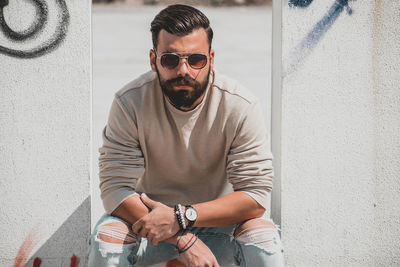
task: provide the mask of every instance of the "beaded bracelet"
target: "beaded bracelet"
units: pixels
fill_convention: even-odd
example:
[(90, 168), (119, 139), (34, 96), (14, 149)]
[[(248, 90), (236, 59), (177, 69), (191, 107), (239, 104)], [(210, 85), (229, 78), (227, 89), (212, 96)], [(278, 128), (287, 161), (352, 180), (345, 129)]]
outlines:
[(181, 204), (177, 204), (178, 206), (179, 214), (182, 222), (183, 228), (184, 229), (186, 229), (185, 219), (184, 216)]
[(175, 205), (174, 209), (178, 222), (179, 225), (181, 230), (185, 230), (186, 228), (186, 226), (183, 214), (182, 207), (180, 204), (176, 204), (178, 205)]
[[(190, 244), (187, 248), (185, 248), (180, 251), (179, 250), (179, 254), (181, 254), (185, 252), (191, 248), (196, 242), (198, 239), (197, 235), (196, 238), (193, 242), (194, 243)], [(195, 236), (194, 233), (193, 236)]]

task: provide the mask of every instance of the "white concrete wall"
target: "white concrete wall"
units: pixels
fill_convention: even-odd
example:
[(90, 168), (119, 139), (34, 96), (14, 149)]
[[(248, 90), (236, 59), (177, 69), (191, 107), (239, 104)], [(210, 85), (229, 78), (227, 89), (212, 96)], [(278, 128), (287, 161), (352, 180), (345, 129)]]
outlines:
[[(27, 266), (31, 266), (36, 257), (42, 260), (41, 266), (70, 266), (72, 256), (76, 255), (79, 259), (81, 267), (86, 265), (87, 240), (90, 230), (90, 90), (91, 84), (90, 1), (74, 0), (44, 1), (48, 11), (48, 20), (32, 38), (21, 41), (7, 39), (5, 30), (0, 28), (0, 233), (0, 266), (21, 266), (28, 261)], [(13, 0), (4, 8), (4, 16), (11, 29), (24, 32), (32, 23), (44, 20), (44, 13), (34, 11), (37, 1)]]
[(280, 109), (273, 110), (280, 119), (280, 127), (271, 129), (281, 138), (278, 146), (281, 184), (281, 214), (282, 234), (288, 266), (400, 266), (400, 137), (399, 133), (400, 125), (400, 1), (350, 1), (350, 9), (342, 11), (338, 3), (348, 1), (312, 1), (308, 7), (289, 6), (288, 0), (282, 2), (282, 88), (273, 88), (273, 94), (279, 94), (281, 101)]

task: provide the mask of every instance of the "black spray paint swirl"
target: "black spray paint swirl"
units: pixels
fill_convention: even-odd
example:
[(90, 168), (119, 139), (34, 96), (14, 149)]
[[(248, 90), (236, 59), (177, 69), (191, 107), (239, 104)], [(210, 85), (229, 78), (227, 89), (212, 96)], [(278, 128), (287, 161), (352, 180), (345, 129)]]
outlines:
[[(37, 47), (30, 50), (17, 50), (5, 47), (0, 45), (0, 53), (19, 58), (33, 58), (41, 56), (54, 50), (62, 43), (66, 36), (69, 24), (70, 16), (66, 5), (65, 0), (55, 0), (59, 10), (58, 13), (58, 23), (54, 33), (49, 39)], [(0, 28), (8, 39), (15, 41), (24, 41), (36, 37), (38, 33), (42, 32), (48, 20), (48, 8), (45, 0), (30, 0), (34, 3), (36, 10), (36, 16), (35, 20), (29, 28), (21, 32), (16, 32), (10, 28), (4, 18), (4, 9), (8, 4), (8, 0), (0, 0)]]

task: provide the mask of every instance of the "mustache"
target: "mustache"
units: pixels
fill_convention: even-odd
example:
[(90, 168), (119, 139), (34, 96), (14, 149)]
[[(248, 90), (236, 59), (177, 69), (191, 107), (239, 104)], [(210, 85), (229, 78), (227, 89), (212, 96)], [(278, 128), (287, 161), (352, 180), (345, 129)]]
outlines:
[(169, 83), (173, 83), (183, 85), (189, 85), (194, 86), (196, 84), (196, 80), (188, 76), (182, 77), (184, 76), (181, 76), (171, 79), (168, 80)]

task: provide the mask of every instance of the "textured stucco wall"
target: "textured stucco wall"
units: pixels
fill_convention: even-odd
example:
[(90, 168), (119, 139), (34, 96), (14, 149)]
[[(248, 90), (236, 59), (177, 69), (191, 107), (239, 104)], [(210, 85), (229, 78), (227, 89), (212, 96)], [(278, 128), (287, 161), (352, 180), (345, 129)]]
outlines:
[[(273, 89), (281, 98), (281, 111), (276, 110), (281, 118), (281, 128), (271, 130), (280, 132), (279, 153), (281, 188), (281, 216), (282, 234), (288, 266), (400, 266), (400, 178), (400, 89), (400, 1), (350, 1), (348, 7), (345, 0), (331, 1), (282, 1), (282, 87)], [(309, 2), (308, 6), (298, 6)]]
[(375, 251), (377, 265), (386, 266), (400, 266), (400, 260), (400, 178), (400, 55), (400, 1), (376, 1), (373, 8), (373, 55), (372, 59), (373, 73), (374, 121), (375, 152), (374, 171), (375, 171), (374, 188), (375, 209), (374, 218), (377, 229), (374, 233)]
[[(7, 30), (0, 28), (0, 204), (0, 266), (20, 266), (27, 261), (31, 267), (35, 258), (40, 258), (42, 262), (41, 266), (69, 266), (73, 255), (78, 257), (82, 267), (86, 261), (86, 243), (90, 230), (90, 82), (90, 50), (90, 1), (75, 0), (39, 1), (12, 0), (3, 10), (5, 20), (12, 30), (23, 32), (36, 23), (38, 30), (37, 34), (23, 40), (11, 40), (6, 37)], [(35, 9), (39, 2), (45, 3), (44, 9)], [(47, 22), (40, 27), (40, 23), (46, 21), (47, 9)]]

